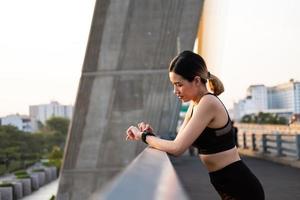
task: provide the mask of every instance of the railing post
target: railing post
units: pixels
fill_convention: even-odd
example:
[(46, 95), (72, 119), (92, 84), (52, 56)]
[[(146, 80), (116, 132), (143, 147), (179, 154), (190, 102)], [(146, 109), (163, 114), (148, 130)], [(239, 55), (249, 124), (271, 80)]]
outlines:
[(297, 159), (300, 160), (300, 134), (296, 134), (296, 143), (297, 155)]
[(246, 134), (244, 131), (243, 136), (243, 148), (246, 149), (247, 149), (247, 141)]
[(277, 152), (277, 156), (282, 156), (282, 143), (281, 136), (278, 132), (276, 135), (276, 142)]
[(267, 141), (266, 134), (262, 134), (262, 143), (263, 153), (267, 153)]
[(255, 151), (256, 149), (256, 140), (255, 133), (252, 133), (251, 137), (252, 135), (251, 139), (252, 137), (252, 150)]

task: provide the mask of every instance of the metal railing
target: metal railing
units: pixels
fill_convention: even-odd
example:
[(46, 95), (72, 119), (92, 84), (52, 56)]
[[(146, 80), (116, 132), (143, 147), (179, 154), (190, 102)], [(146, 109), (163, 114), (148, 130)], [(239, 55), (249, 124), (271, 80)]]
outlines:
[(110, 200), (126, 199), (130, 200), (141, 199), (146, 200), (165, 199), (184, 200), (188, 198), (183, 188), (171, 163), (169, 158), (166, 153), (152, 148), (146, 148), (141, 154), (137, 156), (127, 168), (113, 180), (107, 186), (100, 190), (95, 192), (91, 197), (90, 200), (97, 200), (101, 199)]
[(239, 135), (239, 146), (245, 149), (250, 149), (250, 148), (254, 151), (260, 151), (265, 154), (273, 153), (277, 156), (285, 156), (294, 157), (299, 160), (300, 160), (300, 135), (298, 134), (282, 134), (278, 133), (270, 134), (259, 134), (242, 132), (244, 133), (240, 134)]

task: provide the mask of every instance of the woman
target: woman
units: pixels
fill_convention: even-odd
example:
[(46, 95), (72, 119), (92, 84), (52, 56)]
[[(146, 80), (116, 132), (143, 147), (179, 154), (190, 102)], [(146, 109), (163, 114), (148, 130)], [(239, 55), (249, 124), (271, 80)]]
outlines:
[[(210, 179), (212, 184), (219, 194), (222, 199), (243, 199), (260, 200), (264, 199), (264, 192), (261, 184), (255, 176), (241, 160), (234, 142), (234, 130), (228, 113), (223, 104), (217, 96), (223, 92), (224, 88), (222, 82), (208, 71), (205, 62), (201, 56), (190, 51), (184, 51), (174, 58), (171, 62), (169, 68), (169, 76), (170, 80), (174, 86), (174, 93), (184, 102), (191, 101), (189, 109), (176, 137), (173, 141), (161, 139), (155, 136), (150, 125), (143, 122), (139, 123), (138, 127), (132, 126), (127, 129), (127, 139), (132, 140), (139, 140), (141, 139), (152, 147), (177, 156), (183, 153), (192, 145), (198, 149), (199, 157), (209, 172)], [(209, 88), (213, 93), (209, 92), (206, 85), (208, 81)]]

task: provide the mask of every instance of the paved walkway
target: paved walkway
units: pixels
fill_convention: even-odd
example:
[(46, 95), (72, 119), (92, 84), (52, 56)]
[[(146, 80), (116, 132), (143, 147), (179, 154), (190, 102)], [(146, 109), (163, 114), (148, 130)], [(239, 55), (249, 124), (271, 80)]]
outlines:
[[(296, 200), (300, 199), (300, 169), (287, 166), (268, 161), (263, 160), (244, 156), (242, 158), (247, 165), (260, 180), (264, 188), (265, 192), (266, 200)], [(183, 156), (177, 158), (175, 157), (171, 157), (171, 160), (179, 177), (191, 200), (215, 200), (220, 199), (217, 193), (214, 189), (210, 184), (209, 177), (206, 170), (197, 157)]]
[(52, 195), (56, 195), (57, 190), (58, 186), (58, 181), (59, 179), (56, 180), (42, 187), (38, 190), (34, 192), (30, 195), (25, 197), (26, 198), (22, 198), (22, 200), (48, 200), (50, 199)]

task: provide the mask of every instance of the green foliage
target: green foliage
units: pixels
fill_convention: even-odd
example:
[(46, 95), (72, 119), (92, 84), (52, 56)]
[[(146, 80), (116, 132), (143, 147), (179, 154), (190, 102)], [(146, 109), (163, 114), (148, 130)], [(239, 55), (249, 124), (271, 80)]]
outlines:
[(51, 195), (53, 196), (48, 200), (55, 200), (55, 195)]
[(27, 171), (23, 170), (19, 170), (15, 172), (14, 171), (15, 176), (26, 175), (28, 175)]
[(276, 114), (270, 113), (266, 113), (260, 112), (257, 114), (244, 115), (241, 120), (242, 123), (248, 123), (265, 124), (287, 124), (288, 122), (286, 118), (282, 117), (280, 117)]
[(51, 159), (62, 159), (63, 155), (63, 152), (61, 148), (57, 146), (53, 146), (52, 151), (49, 156), (48, 158)]
[(42, 168), (38, 168), (40, 169), (33, 169), (32, 172), (44, 172), (46, 170)]
[(13, 187), (13, 184), (6, 182), (1, 182), (0, 185), (0, 187)]
[(49, 119), (46, 122), (46, 128), (50, 130), (51, 131), (55, 132), (59, 134), (66, 135), (68, 131), (69, 123), (70, 123), (69, 119), (60, 117), (53, 117)]
[(55, 117), (48, 120), (45, 127), (41, 130), (39, 132), (30, 134), (19, 130), (13, 126), (0, 126), (0, 175), (20, 169), (24, 168), (42, 159), (48, 159), (49, 156), (53, 160), (54, 160), (52, 164), (56, 166), (60, 166), (69, 123), (69, 120), (63, 118)]
[(63, 154), (63, 152), (61, 148), (57, 146), (54, 146), (51, 153), (50, 153), (48, 157), (49, 161), (46, 163), (42, 163), (46, 166), (54, 166), (59, 170), (61, 166), (62, 162)]
[(56, 167), (59, 172), (61, 167), (62, 161), (61, 159), (52, 159), (50, 160), (49, 161), (49, 162), (43, 164), (47, 167), (52, 167), (52, 166)]
[(10, 162), (8, 168), (8, 170), (5, 165), (0, 165), (0, 175), (10, 172), (11, 172), (21, 169), (23, 165), (21, 161), (15, 160), (14, 160)]
[(17, 175), (16, 178), (19, 179), (29, 179), (31, 177), (28, 175)]

